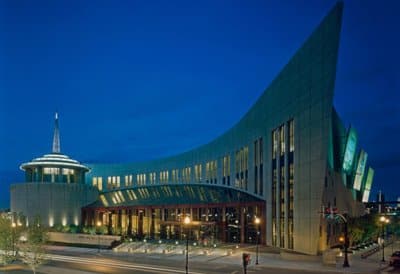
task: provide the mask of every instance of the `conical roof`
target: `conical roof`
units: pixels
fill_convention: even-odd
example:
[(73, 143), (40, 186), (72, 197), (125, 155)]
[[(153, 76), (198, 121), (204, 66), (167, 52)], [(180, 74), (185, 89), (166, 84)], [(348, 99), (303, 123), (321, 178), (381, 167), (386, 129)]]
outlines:
[(52, 149), (52, 153), (43, 155), (42, 157), (39, 157), (32, 160), (30, 162), (24, 163), (20, 166), (20, 169), (25, 171), (27, 168), (44, 167), (54, 167), (76, 169), (81, 169), (85, 171), (85, 172), (89, 171), (89, 168), (83, 165), (76, 160), (70, 158), (67, 155), (60, 153), (60, 139), (58, 117), (58, 113), (55, 113), (55, 120), (53, 142)]

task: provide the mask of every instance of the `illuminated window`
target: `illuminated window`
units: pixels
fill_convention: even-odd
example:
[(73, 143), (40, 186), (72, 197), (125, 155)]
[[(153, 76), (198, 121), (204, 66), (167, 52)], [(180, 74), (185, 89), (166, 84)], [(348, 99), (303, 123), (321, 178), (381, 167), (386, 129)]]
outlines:
[(195, 174), (195, 182), (201, 182), (202, 178), (202, 165), (200, 164), (198, 164), (194, 166)]
[(145, 185), (146, 183), (146, 174), (137, 174), (137, 184), (140, 185)]
[(289, 151), (292, 152), (293, 152), (295, 147), (294, 140), (294, 121), (292, 120), (290, 121), (289, 122)]
[(231, 156), (227, 155), (223, 157), (223, 171), (222, 169), (223, 175), (223, 182), (224, 186), (226, 183), (229, 187), (230, 183), (230, 157)]
[(192, 182), (191, 181), (191, 167), (187, 167), (183, 169), (182, 170), (182, 178), (183, 182), (188, 183)]
[(108, 176), (107, 179), (107, 189), (112, 189), (121, 187), (120, 186), (120, 176)]
[(248, 148), (247, 146), (242, 148), (238, 151), (236, 151), (235, 156), (235, 167), (236, 175), (235, 186), (239, 188), (247, 190), (248, 182)]
[(60, 173), (60, 169), (58, 168), (52, 168), (46, 167), (44, 168), (43, 169), (43, 181), (46, 182), (55, 182), (59, 181), (58, 177)]
[(272, 148), (273, 153), (272, 158), (275, 159), (276, 159), (277, 155), (278, 147), (278, 134), (279, 136), (278, 130), (274, 130), (272, 135), (273, 139), (273, 150)]
[(263, 164), (263, 141), (261, 137), (254, 142), (254, 193), (256, 194), (260, 194), (260, 196), (263, 192)]
[(215, 159), (214, 161), (210, 161), (206, 163), (206, 183), (217, 183), (217, 162)]
[(281, 156), (284, 155), (285, 151), (285, 128), (286, 127), (282, 126), (280, 128), (280, 154)]
[(75, 173), (73, 169), (71, 169), (63, 168), (62, 170), (62, 174), (65, 175), (73, 175)]
[(99, 191), (102, 191), (103, 187), (102, 189), (102, 177), (93, 177), (92, 180), (92, 186), (97, 187)]
[(75, 182), (75, 178), (74, 173), (75, 175), (75, 170), (67, 168), (63, 168), (62, 171), (62, 182), (70, 183), (74, 183)]
[(178, 169), (174, 169), (171, 171), (172, 179), (172, 183), (178, 183), (179, 181), (179, 171)]
[(150, 174), (149, 172), (149, 180), (150, 184), (155, 184), (156, 182), (156, 174), (155, 172), (151, 172)]
[(46, 167), (44, 168), (43, 169), (43, 174), (49, 174), (54, 175), (52, 174), (56, 175), (60, 174), (60, 169), (58, 168), (52, 168)]
[(128, 187), (133, 185), (133, 175), (126, 175), (125, 178), (125, 186)]
[(169, 172), (167, 171), (162, 171), (159, 173), (160, 183), (168, 183), (169, 177)]

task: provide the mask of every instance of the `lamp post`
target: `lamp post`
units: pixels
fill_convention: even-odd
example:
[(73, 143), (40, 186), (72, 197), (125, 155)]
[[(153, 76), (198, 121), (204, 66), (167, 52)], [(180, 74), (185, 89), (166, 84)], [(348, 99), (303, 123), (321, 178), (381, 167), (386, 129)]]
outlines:
[(338, 214), (342, 219), (344, 222), (344, 252), (345, 252), (344, 256), (344, 260), (343, 267), (348, 267), (350, 266), (348, 260), (348, 249), (349, 245), (348, 232), (348, 224), (347, 220), (344, 215)]
[(14, 256), (15, 252), (15, 235), (16, 223), (12, 222), (11, 226), (12, 228), (12, 256)]
[(385, 225), (389, 223), (390, 222), (389, 218), (384, 217), (386, 216), (381, 216), (379, 220), (381, 223), (381, 230), (382, 246), (382, 257), (381, 261), (384, 262), (385, 262), (384, 253), (384, 247), (385, 249), (384, 240), (385, 242), (384, 238), (385, 234), (384, 236), (384, 229)]
[(100, 253), (100, 228), (102, 224), (100, 221), (97, 221), (96, 226), (97, 224), (97, 232), (96, 230), (98, 241), (98, 253)]
[[(185, 265), (186, 274), (188, 274), (188, 260), (189, 256), (188, 258), (189, 246), (189, 234), (190, 232), (188, 228), (187, 227), (186, 244), (186, 267)], [(189, 226), (191, 222), (191, 220), (189, 216), (186, 216), (184, 219), (184, 224), (187, 226)]]
[(258, 254), (259, 236), (260, 232), (259, 230), (260, 218), (256, 217), (254, 221), (256, 225), (256, 234), (257, 232), (256, 241), (256, 263), (254, 264), (258, 265), (259, 264), (258, 259)]
[(235, 241), (238, 247), (239, 243), (239, 233), (240, 235), (239, 226), (239, 220), (236, 219), (235, 221), (236, 227), (236, 236)]

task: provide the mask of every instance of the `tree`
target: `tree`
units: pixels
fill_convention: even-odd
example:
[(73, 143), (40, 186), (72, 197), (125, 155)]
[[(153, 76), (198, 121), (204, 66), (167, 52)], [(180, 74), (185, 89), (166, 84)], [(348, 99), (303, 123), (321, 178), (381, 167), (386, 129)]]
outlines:
[(40, 218), (36, 217), (33, 223), (27, 229), (26, 233), (27, 238), (25, 242), (20, 245), (21, 255), (21, 260), (31, 268), (34, 274), (35, 274), (38, 266), (44, 263), (45, 259), (45, 251), (44, 246), (48, 239), (46, 230), (40, 223)]
[(13, 251), (15, 235), (12, 225), (12, 221), (11, 220), (7, 215), (3, 214), (4, 215), (0, 215), (0, 250), (2, 251), (0, 254), (0, 262), (5, 265), (11, 262), (15, 259), (14, 257), (15, 255)]

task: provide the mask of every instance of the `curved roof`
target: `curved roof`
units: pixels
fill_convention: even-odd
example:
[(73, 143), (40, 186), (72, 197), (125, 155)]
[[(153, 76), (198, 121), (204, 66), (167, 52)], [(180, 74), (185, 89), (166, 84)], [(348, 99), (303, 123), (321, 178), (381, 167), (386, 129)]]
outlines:
[(235, 203), (264, 202), (264, 200), (239, 190), (215, 185), (195, 184), (191, 184), (187, 185), (183, 184), (170, 184), (166, 185), (162, 185), (140, 186), (104, 192), (100, 196), (98, 201), (88, 206), (89, 207), (109, 207), (132, 206), (160, 206), (177, 205), (208, 204), (225, 203), (223, 204)]
[(23, 163), (20, 167), (20, 169), (25, 171), (27, 167), (28, 168), (31, 168), (40, 166), (43, 167), (62, 167), (74, 169), (82, 169), (89, 172), (89, 168), (79, 162), (75, 160), (70, 158), (66, 155), (58, 153), (52, 153), (50, 154), (46, 154), (41, 157), (36, 158), (29, 162), (25, 163)]

